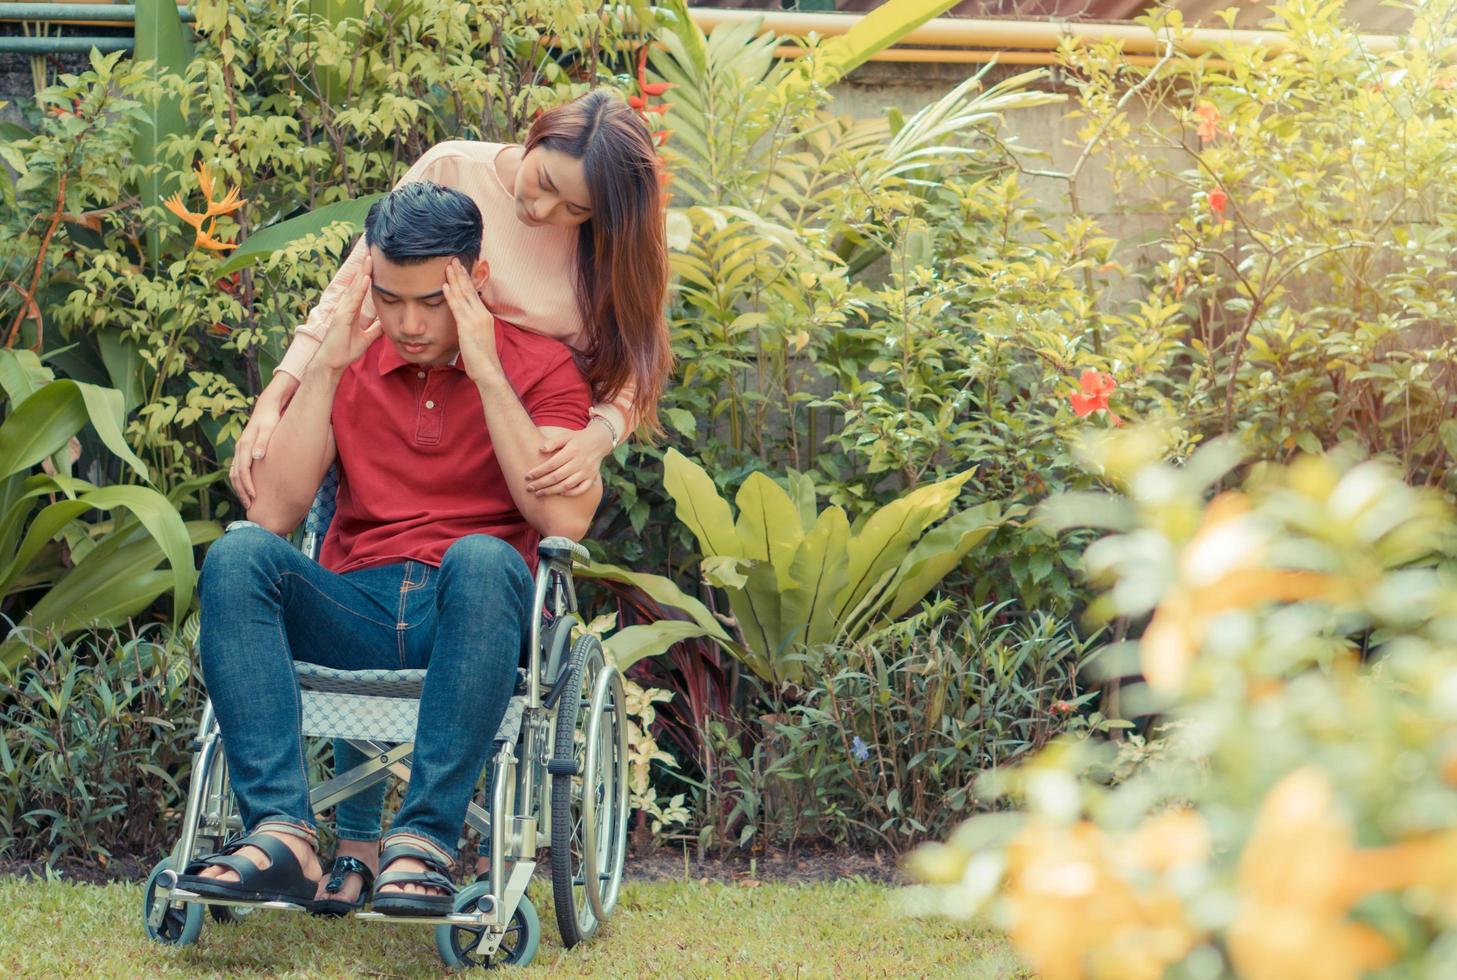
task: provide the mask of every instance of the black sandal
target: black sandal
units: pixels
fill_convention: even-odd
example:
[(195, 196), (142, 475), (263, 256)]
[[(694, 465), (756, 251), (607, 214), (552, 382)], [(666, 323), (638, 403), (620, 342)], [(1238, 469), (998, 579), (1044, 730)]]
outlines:
[(313, 902), (310, 909), (314, 914), (327, 917), (340, 917), (363, 909), (373, 886), (375, 875), (363, 862), (352, 856), (342, 855), (335, 858), (330, 869), (330, 875), (324, 889), (326, 894), (336, 894), (343, 889), (347, 876), (352, 873), (361, 876), (361, 887), (358, 897), (352, 902), (336, 898), (318, 899)]
[[(197, 895), (248, 903), (283, 902), (310, 907), (317, 890), (317, 881), (306, 876), (293, 851), (279, 838), (260, 832), (229, 842), (221, 852), (192, 861), (178, 879), (178, 886)], [(261, 868), (245, 857), (236, 856), (236, 852), (249, 845), (265, 852), (271, 863), (265, 868)], [(212, 866), (226, 867), (237, 873), (240, 879), (236, 882), (200, 877), (201, 872)]]
[[(419, 845), (402, 842), (386, 846), (381, 855), (381, 872), (375, 882), (372, 903), (372, 910), (386, 915), (409, 916), (441, 916), (450, 914), (454, 907), (456, 887), (450, 875), (449, 865), (443, 862), (432, 852)], [(389, 885), (405, 885), (412, 884), (438, 889), (446, 893), (439, 895), (398, 892), (380, 894), (380, 888)], [(426, 871), (387, 871), (388, 867), (395, 861), (407, 857), (417, 859), (426, 865)]]

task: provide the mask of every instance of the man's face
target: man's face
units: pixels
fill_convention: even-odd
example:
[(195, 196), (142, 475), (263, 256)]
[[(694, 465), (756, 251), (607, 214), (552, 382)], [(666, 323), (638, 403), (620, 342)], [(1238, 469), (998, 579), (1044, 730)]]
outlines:
[(373, 266), (372, 294), (374, 305), (384, 333), (406, 362), (424, 365), (443, 365), (448, 363), (458, 350), (457, 328), (454, 317), (444, 296), (445, 271), (454, 258), (440, 257), (406, 265), (396, 264), (385, 258), (378, 248), (371, 247)]

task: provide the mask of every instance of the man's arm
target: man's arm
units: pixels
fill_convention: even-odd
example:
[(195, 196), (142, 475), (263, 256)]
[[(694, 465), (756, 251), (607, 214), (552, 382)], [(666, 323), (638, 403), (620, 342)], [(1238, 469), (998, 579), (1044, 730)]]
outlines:
[(585, 536), (602, 495), (600, 482), (577, 497), (557, 495), (540, 497), (526, 490), (526, 473), (544, 459), (540, 449), (544, 437), (571, 431), (555, 426), (538, 427), (531, 418), (498, 364), (495, 369), (484, 373), (476, 381), (493, 447), (514, 502), (526, 520), (544, 536), (559, 535), (578, 540)]
[(291, 533), (305, 517), (322, 481), (337, 453), (330, 423), (333, 401), (344, 372), (328, 368), (315, 359), (304, 371), (302, 381), (273, 435), (272, 446), (277, 448), (253, 465), (257, 493), (253, 505), (247, 509), (248, 519), (282, 536)]

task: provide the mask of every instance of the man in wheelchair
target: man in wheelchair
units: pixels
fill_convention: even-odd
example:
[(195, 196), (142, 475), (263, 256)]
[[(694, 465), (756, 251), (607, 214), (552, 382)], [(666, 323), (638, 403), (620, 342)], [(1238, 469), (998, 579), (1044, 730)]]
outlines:
[[(581, 496), (534, 496), (525, 480), (547, 436), (587, 425), (591, 392), (568, 347), (493, 318), (476, 293), (489, 270), (479, 260), (483, 219), (470, 197), (430, 182), (406, 183), (371, 208), (365, 225), (370, 261), (347, 293), (273, 438), (272, 451), (254, 465), (258, 493), (246, 516), (210, 548), (201, 575), (201, 664), (222, 737), (230, 779), (247, 836), (185, 868), (178, 885), (196, 894), (236, 902), (313, 903), (321, 873), (301, 729), (295, 659), (346, 670), (426, 668), (407, 795), (384, 841), (372, 908), (389, 915), (426, 916), (450, 913), (454, 892), (450, 872), (464, 816), (513, 688), (531, 607), (536, 545), (542, 536), (583, 537), (600, 498), (600, 483)], [(282, 537), (298, 527), (330, 466), (338, 465), (337, 509), (316, 564)], [(361, 305), (371, 290), (378, 320), (361, 318)]]

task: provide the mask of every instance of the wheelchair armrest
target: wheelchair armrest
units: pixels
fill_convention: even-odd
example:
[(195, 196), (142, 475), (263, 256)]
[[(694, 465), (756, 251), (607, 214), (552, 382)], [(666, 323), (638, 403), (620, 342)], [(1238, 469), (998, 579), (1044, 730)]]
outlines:
[(552, 536), (541, 539), (538, 548), (538, 553), (541, 558), (566, 561), (569, 565), (573, 557), (583, 562), (590, 561), (589, 551), (583, 546), (567, 537), (559, 536)]

